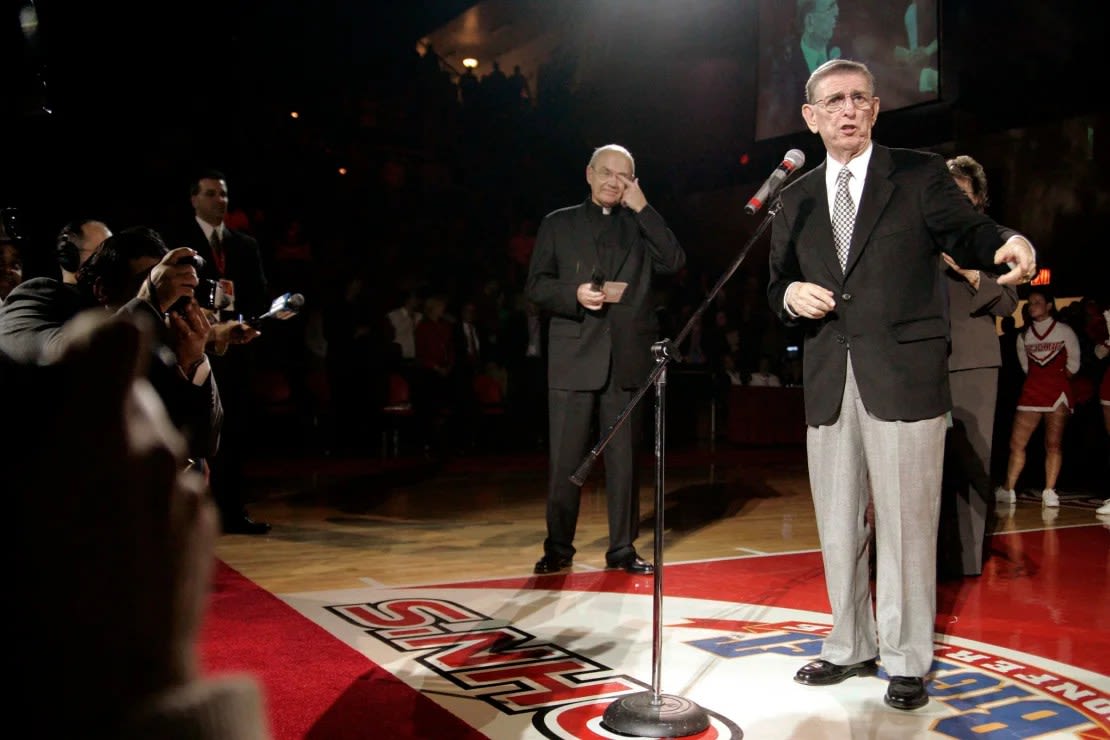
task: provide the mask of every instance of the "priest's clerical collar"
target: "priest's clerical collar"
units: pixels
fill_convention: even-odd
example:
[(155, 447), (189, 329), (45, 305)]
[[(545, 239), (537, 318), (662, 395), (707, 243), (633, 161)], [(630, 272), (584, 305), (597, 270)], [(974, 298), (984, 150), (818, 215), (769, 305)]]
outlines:
[(613, 207), (603, 206), (597, 203), (591, 199), (588, 199), (589, 204), (593, 207), (594, 213), (600, 215), (610, 215), (613, 211)]

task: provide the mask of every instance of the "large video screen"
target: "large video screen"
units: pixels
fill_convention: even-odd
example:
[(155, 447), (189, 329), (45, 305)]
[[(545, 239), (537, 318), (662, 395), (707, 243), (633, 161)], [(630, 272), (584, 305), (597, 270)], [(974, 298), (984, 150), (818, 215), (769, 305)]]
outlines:
[(865, 62), (874, 74), (882, 111), (889, 111), (937, 99), (939, 95), (938, 0), (879, 2), (857, 0), (759, 0), (759, 59), (756, 122), (756, 139), (761, 140), (802, 131), (805, 127), (800, 111), (805, 98), (805, 84), (812, 70), (828, 59), (843, 58)]

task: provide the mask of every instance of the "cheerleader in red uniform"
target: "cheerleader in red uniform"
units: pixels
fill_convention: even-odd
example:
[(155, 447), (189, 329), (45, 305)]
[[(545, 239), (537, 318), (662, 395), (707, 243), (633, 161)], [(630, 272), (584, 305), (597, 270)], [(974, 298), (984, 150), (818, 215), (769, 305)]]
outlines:
[(1062, 441), (1065, 425), (1074, 407), (1069, 379), (1079, 370), (1080, 352), (1078, 337), (1069, 326), (1056, 320), (1053, 299), (1045, 290), (1038, 288), (1029, 294), (1027, 301), (1029, 324), (1017, 337), (1017, 350), (1020, 364), (1026, 375), (1013, 423), (1005, 487), (996, 492), (999, 501), (1012, 502), (1016, 500), (1014, 488), (1025, 464), (1027, 443), (1042, 419), (1045, 425), (1045, 485), (1042, 495), (1042, 506), (1059, 507), (1055, 486), (1062, 464)]

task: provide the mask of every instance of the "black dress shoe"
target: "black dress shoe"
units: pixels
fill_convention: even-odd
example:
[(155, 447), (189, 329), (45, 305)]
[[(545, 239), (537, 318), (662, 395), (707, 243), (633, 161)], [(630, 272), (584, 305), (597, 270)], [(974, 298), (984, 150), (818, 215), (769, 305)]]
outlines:
[(887, 705), (900, 710), (913, 710), (928, 704), (928, 695), (926, 691), (923, 678), (917, 677), (893, 676), (890, 680), (884, 699)]
[(569, 568), (572, 563), (572, 558), (565, 558), (549, 555), (544, 555), (540, 560), (535, 563), (534, 570), (534, 574), (548, 574), (557, 572)]
[(225, 518), (222, 521), (222, 531), (226, 534), (238, 534), (259, 535), (268, 533), (271, 529), (271, 525), (265, 522), (255, 521), (245, 514), (237, 517)]
[(650, 575), (654, 573), (654, 565), (644, 560), (635, 553), (633, 553), (622, 560), (614, 562), (607, 563), (608, 569), (623, 569), (627, 574), (638, 575)]
[(857, 676), (872, 676), (876, 674), (877, 668), (875, 659), (847, 665), (839, 665), (820, 659), (809, 663), (796, 672), (794, 680), (799, 683), (812, 686), (825, 686), (839, 683), (850, 677)]

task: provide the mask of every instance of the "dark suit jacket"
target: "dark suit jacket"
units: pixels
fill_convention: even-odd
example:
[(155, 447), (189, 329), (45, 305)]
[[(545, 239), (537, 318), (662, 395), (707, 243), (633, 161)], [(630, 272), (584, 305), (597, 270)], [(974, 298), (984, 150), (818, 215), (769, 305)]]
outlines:
[[(938, 262), (940, 251), (946, 251), (962, 266), (994, 271), (993, 254), (1003, 243), (997, 224), (975, 210), (953, 181), (940, 155), (873, 145), (845, 272), (840, 268), (833, 241), (825, 179), (827, 160), (782, 191), (783, 206), (773, 224), (770, 252), (769, 304), (785, 323), (805, 327), (803, 382), (808, 425), (831, 424), (839, 415), (849, 349), (862, 400), (869, 412), (885, 420), (918, 420), (940, 416), (952, 408), (947, 376), (948, 319)], [(793, 319), (784, 308), (784, 294), (794, 281), (812, 282), (834, 291), (837, 308), (819, 320)]]
[[(152, 327), (155, 332), (155, 355), (150, 362), (148, 377), (152, 385), (159, 394), (173, 422), (185, 434), (190, 456), (195, 459), (211, 457), (217, 451), (223, 420), (223, 408), (213, 372), (202, 385), (195, 385), (181, 374), (176, 365), (176, 357), (165, 357), (165, 325), (155, 308), (141, 299), (134, 299), (118, 310)], [(36, 362), (47, 353), (51, 353), (60, 341), (64, 325), (80, 312), (97, 306), (84, 299), (76, 287), (50, 278), (35, 278), (22, 283), (13, 290), (0, 313), (0, 352), (20, 362)]]
[(608, 303), (599, 311), (588, 311), (577, 302), (577, 286), (589, 282), (595, 269), (606, 264), (595, 242), (587, 209), (598, 209), (588, 198), (584, 203), (549, 213), (540, 224), (526, 287), (527, 297), (549, 313), (548, 376), (550, 388), (569, 390), (598, 390), (605, 385), (612, 363), (612, 382), (623, 388), (636, 388), (647, 379), (653, 364), (651, 345), (658, 337), (658, 323), (652, 298), (652, 279), (655, 274), (674, 274), (685, 264), (685, 253), (659, 213), (648, 204), (640, 213), (618, 206), (609, 217), (619, 219), (619, 243), (605, 271), (606, 280), (629, 283), (619, 303)]
[(1011, 315), (1017, 306), (1017, 293), (1012, 287), (999, 285), (996, 276), (980, 271), (980, 284), (977, 291), (962, 277), (950, 270), (942, 263), (949, 297), (950, 339), (949, 370), (954, 371), (1001, 366), (1001, 362), (995, 318)]
[(168, 242), (172, 248), (186, 246), (195, 250), (205, 261), (205, 265), (199, 272), (199, 278), (216, 280), (224, 278), (234, 281), (235, 290), (235, 311), (246, 319), (261, 315), (269, 308), (268, 290), (258, 242), (250, 235), (225, 227), (221, 244), (225, 257), (225, 270), (221, 274), (214, 261), (210, 244), (196, 220), (192, 219), (177, 231), (171, 230), (172, 240)]

